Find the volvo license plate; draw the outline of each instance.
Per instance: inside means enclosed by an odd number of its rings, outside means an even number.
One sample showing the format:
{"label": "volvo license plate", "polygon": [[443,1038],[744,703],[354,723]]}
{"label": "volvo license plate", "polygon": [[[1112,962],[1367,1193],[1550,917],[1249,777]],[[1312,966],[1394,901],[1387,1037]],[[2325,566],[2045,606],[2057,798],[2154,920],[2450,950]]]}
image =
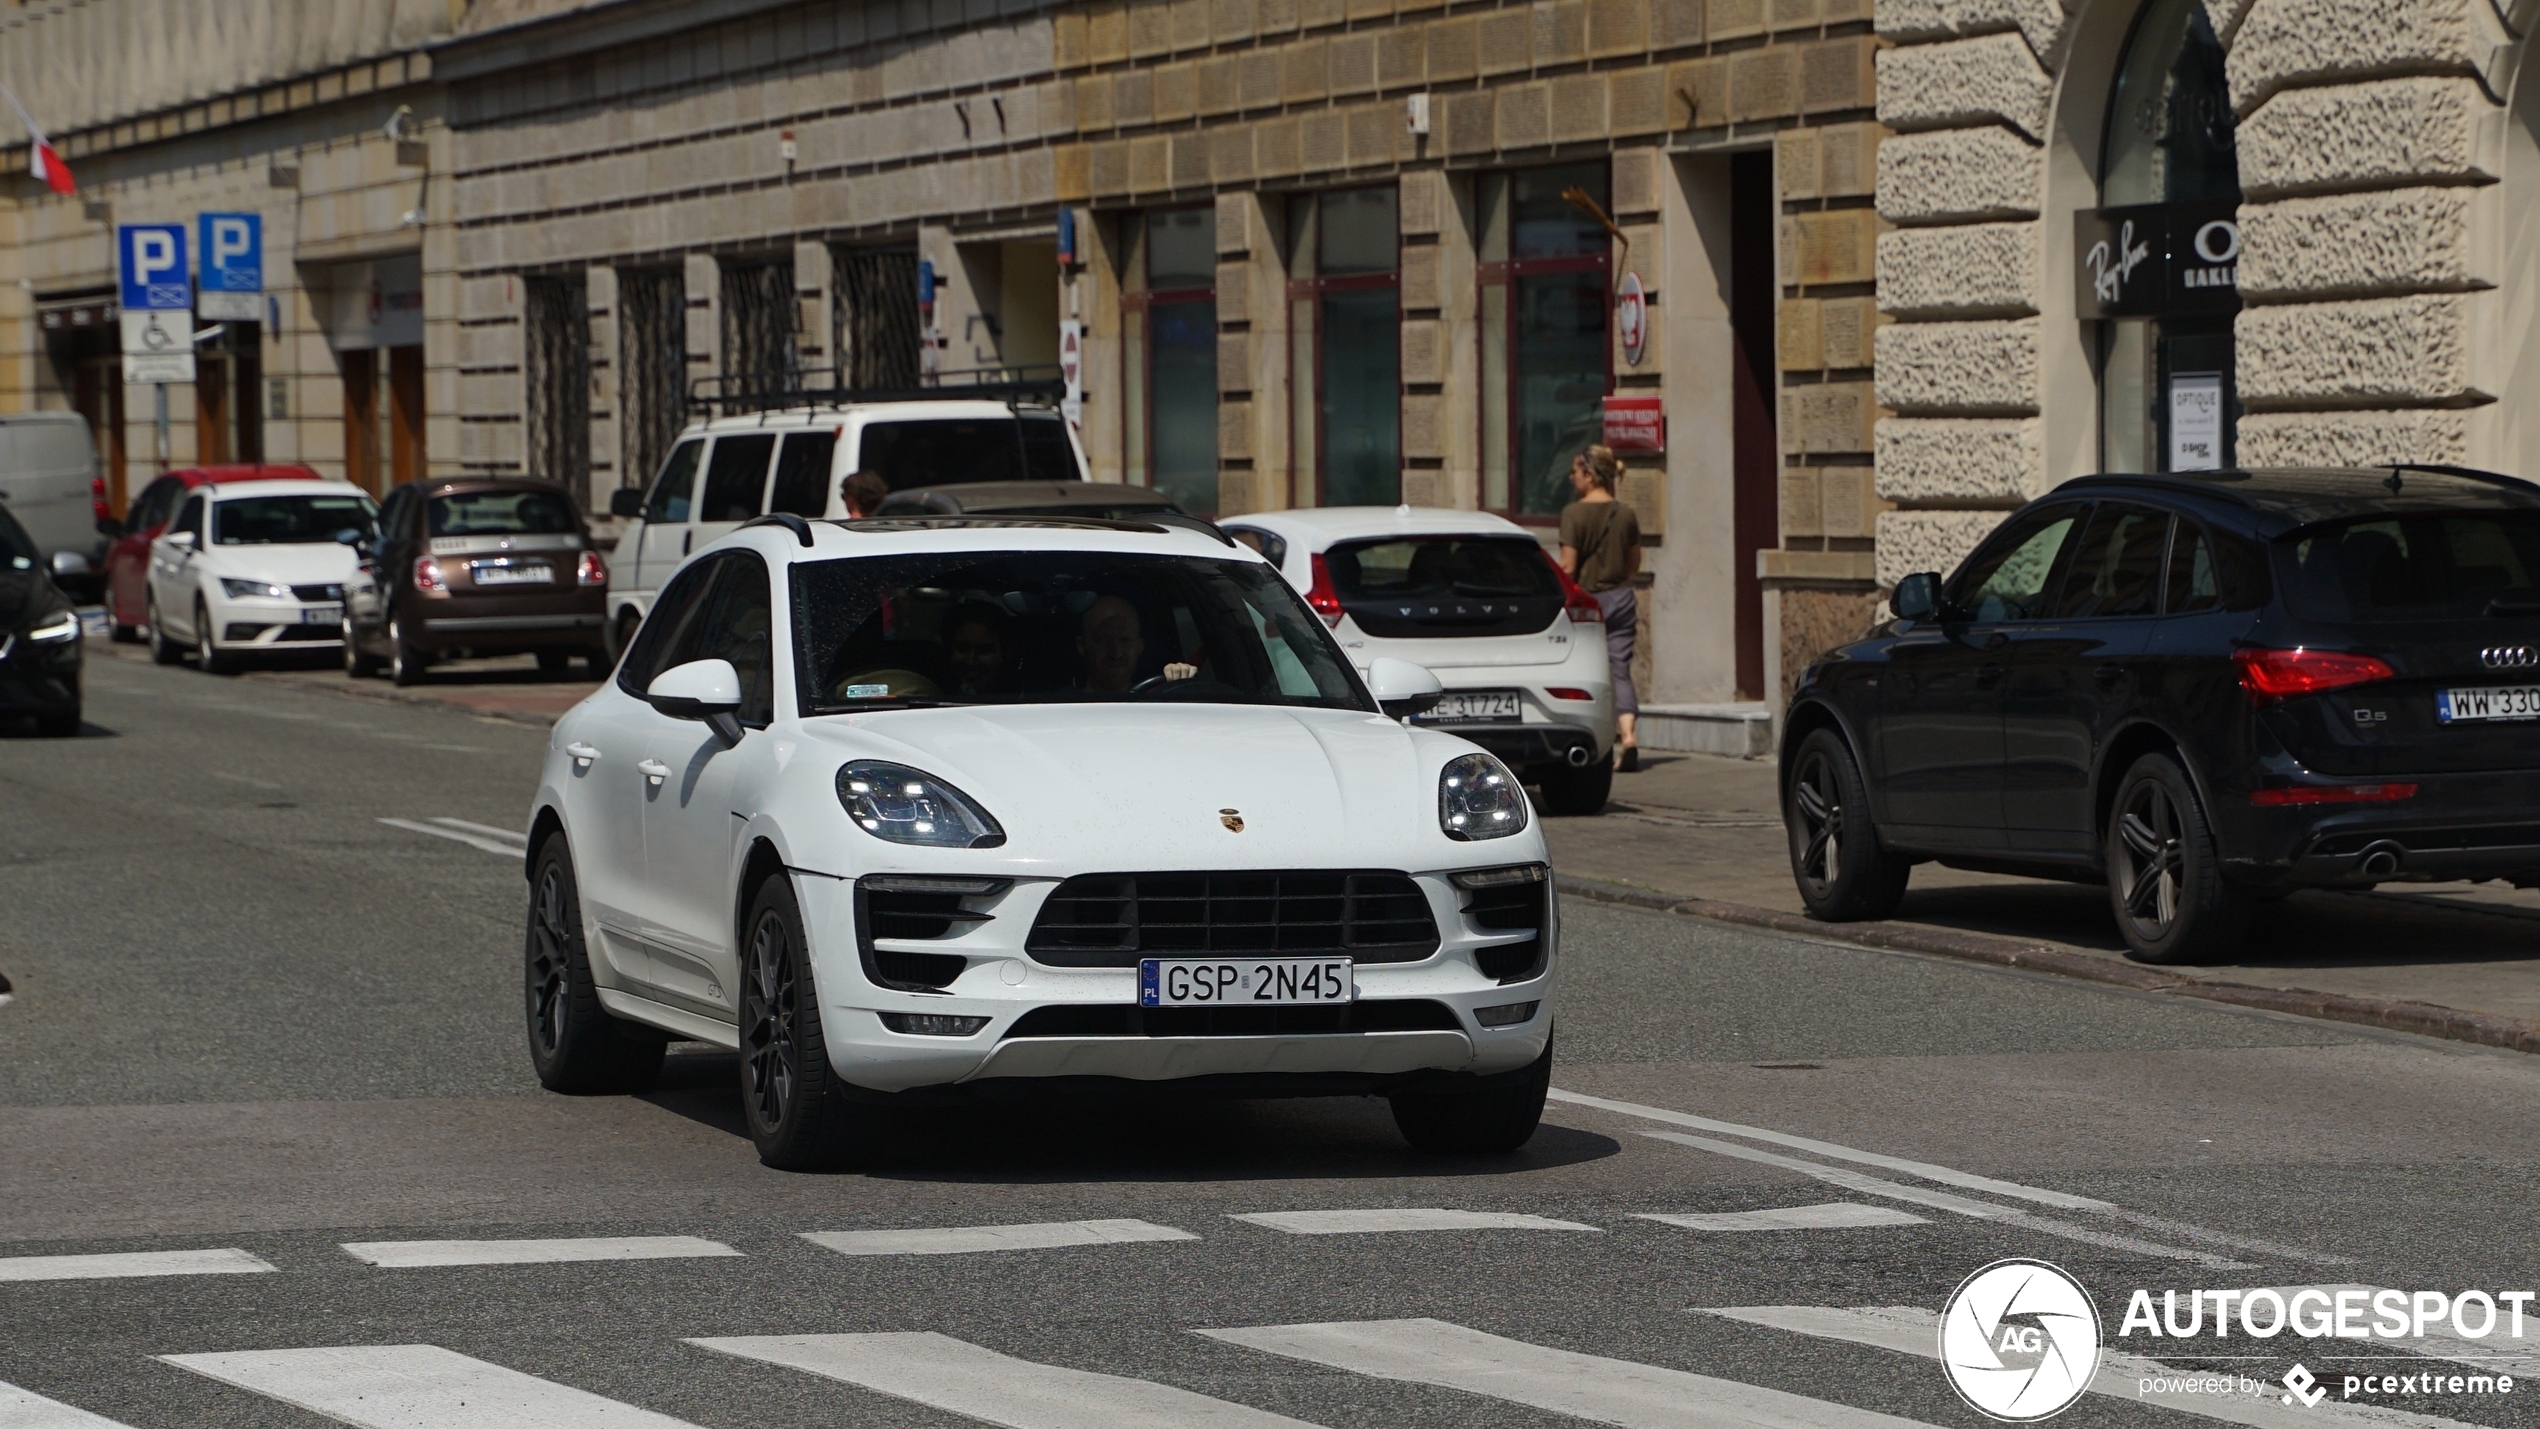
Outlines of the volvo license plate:
{"label": "volvo license plate", "polygon": [[1512,722],[1523,718],[1519,692],[1511,691],[1454,691],[1446,693],[1435,706],[1422,717],[1422,723],[1445,723]]}
{"label": "volvo license plate", "polygon": [[2440,723],[2540,720],[2540,685],[2437,690],[2436,713]]}
{"label": "volvo license plate", "polygon": [[1348,1003],[1354,995],[1351,960],[1344,958],[1298,959],[1231,959],[1145,959],[1140,962],[1140,1006],[1151,1007]]}

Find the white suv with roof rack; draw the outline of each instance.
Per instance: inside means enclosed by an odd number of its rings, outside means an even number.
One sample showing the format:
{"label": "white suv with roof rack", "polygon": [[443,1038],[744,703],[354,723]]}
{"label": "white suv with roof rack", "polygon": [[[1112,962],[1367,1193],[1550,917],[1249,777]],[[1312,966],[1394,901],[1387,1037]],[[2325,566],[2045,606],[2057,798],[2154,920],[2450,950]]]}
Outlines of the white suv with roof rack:
{"label": "white suv with roof rack", "polygon": [[702,391],[691,404],[706,413],[684,430],[648,486],[613,492],[610,514],[628,519],[611,563],[610,626],[614,649],[623,650],[663,583],[691,554],[756,517],[782,513],[815,520],[845,515],[839,488],[846,477],[864,469],[880,472],[893,490],[952,483],[1087,479],[1086,462],[1070,425],[1053,405],[1059,389],[1055,383],[984,382],[901,391],[828,393],[798,389],[728,396]]}

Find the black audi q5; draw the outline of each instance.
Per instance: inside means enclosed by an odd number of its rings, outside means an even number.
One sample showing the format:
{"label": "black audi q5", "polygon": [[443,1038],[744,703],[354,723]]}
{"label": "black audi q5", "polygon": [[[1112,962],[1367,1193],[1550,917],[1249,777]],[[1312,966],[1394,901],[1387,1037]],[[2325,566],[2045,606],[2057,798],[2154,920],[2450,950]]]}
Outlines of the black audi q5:
{"label": "black audi q5", "polygon": [[2540,887],[2540,486],[2484,471],[2406,466],[2380,470],[2259,470],[2167,476],[2104,475],[2073,481],[2013,514],[1951,575],[1911,574],[1895,587],[1892,622],[1812,664],[1796,687],[1781,743],[1783,802],[1795,879],[1811,913],[1832,921],[1893,913],[1915,863],[2105,883],[2131,955],[2154,964],[2217,960],[2236,948],[2258,903],[2303,888],[2365,888],[2385,881],[2493,879]]}

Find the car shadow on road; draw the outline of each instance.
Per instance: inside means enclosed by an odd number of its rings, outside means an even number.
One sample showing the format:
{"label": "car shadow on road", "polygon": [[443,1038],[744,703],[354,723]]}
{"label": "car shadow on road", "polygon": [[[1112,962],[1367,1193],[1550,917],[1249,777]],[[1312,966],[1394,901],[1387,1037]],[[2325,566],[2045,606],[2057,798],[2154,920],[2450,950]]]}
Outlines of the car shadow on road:
{"label": "car shadow on road", "polygon": [[[1518,1152],[1494,1156],[1435,1156],[1414,1152],[1403,1142],[1382,1099],[1361,1096],[1255,1100],[1159,1095],[1126,1098],[1104,1091],[1059,1091],[1025,1100],[876,1108],[872,1151],[844,1172],[892,1180],[976,1184],[1053,1184],[1140,1181],[1340,1180],[1434,1176],[1497,1176],[1601,1160],[1622,1150],[1613,1138],[1546,1123]],[[743,1141],[748,1139],[738,1100],[738,1065],[732,1053],[682,1053],[666,1058],[660,1084],[640,1099]]]}
{"label": "car shadow on road", "polygon": [[[39,742],[50,742],[60,737],[40,735],[33,718],[0,718],[0,740]],[[83,721],[74,739],[103,739],[120,737],[119,730]]]}

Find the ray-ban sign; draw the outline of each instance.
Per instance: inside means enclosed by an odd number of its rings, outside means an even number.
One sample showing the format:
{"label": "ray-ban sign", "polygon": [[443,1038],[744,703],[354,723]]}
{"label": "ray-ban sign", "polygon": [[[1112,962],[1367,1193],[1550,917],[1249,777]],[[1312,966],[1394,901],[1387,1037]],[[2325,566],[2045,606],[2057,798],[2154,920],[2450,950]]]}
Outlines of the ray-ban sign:
{"label": "ray-ban sign", "polygon": [[2235,204],[2207,200],[2105,208],[2076,215],[2076,300],[2082,317],[2101,318],[2235,312],[2240,307],[2235,276],[2240,243]]}

